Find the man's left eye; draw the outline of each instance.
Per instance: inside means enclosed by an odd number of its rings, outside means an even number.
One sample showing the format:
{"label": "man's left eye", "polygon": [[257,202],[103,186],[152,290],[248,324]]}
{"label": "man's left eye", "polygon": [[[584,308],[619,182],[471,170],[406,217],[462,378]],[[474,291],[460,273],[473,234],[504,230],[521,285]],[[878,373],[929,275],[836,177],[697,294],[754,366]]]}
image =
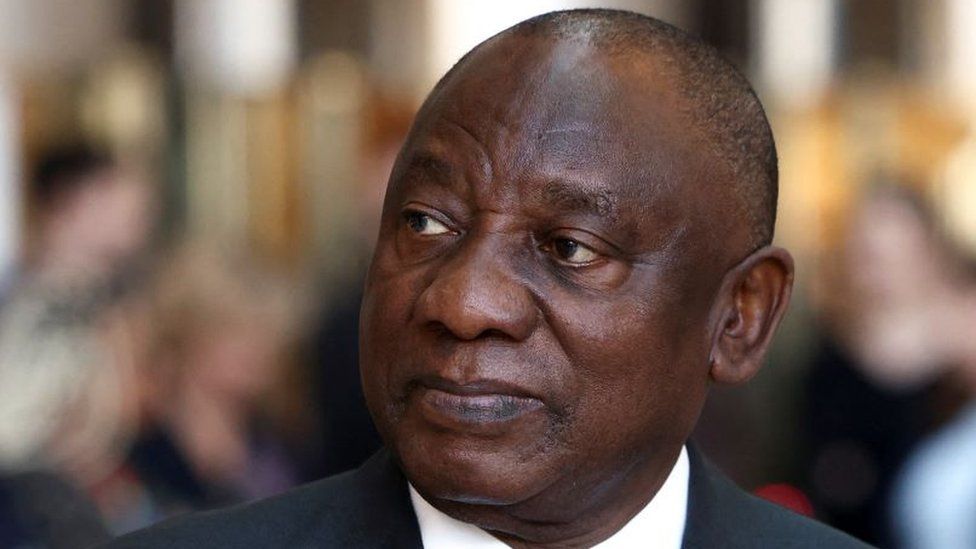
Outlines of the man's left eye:
{"label": "man's left eye", "polygon": [[575,265],[584,265],[592,262],[599,258],[599,254],[583,244],[575,240],[566,238],[557,238],[552,241],[551,246],[552,253],[559,259],[564,262]]}
{"label": "man's left eye", "polygon": [[452,233],[449,228],[429,215],[419,212],[406,212],[405,216],[407,224],[412,230],[418,234],[428,236],[434,236]]}

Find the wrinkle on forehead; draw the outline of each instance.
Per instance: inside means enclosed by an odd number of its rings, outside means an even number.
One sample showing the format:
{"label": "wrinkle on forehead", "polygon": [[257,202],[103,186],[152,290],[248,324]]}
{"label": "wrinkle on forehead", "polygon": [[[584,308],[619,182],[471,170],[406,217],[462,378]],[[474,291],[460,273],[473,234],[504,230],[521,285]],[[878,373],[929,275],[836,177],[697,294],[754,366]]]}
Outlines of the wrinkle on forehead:
{"label": "wrinkle on forehead", "polygon": [[[469,175],[476,177],[482,181],[491,181],[493,177],[494,171],[489,144],[481,138],[462,121],[456,121],[449,118],[444,118],[442,122],[452,127],[456,130],[461,133],[465,140],[474,146],[475,150],[477,169],[478,173]],[[438,147],[446,147],[451,146],[447,143],[438,143]]]}

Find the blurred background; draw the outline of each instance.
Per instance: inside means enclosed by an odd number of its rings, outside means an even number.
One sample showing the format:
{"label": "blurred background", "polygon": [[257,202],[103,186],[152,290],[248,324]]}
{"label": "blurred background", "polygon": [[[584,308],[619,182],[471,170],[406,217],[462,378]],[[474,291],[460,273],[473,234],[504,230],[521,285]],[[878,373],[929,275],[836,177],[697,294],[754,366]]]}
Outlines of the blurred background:
{"label": "blurred background", "polygon": [[746,387],[715,390],[695,436],[698,445],[744,487],[884,547],[976,548],[976,144],[976,0],[0,0],[0,547],[80,547],[179,513],[252,499],[355,466],[379,446],[358,389],[356,334],[361,281],[370,253],[386,178],[417,107],[437,79],[468,49],[499,30],[538,13],[571,7],[613,7],[648,13],[699,35],[723,51],[755,84],[774,126],[781,171],[778,242],[795,253],[798,275],[794,303],[763,374]]}

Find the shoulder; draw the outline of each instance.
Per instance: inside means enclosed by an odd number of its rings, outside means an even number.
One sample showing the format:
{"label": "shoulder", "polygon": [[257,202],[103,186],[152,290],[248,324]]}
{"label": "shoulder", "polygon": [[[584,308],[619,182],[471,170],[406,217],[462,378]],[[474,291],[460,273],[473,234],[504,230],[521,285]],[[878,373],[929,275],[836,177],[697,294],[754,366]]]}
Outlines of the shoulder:
{"label": "shoulder", "polygon": [[265,500],[219,510],[182,516],[120,538],[106,546],[113,549],[130,548],[169,548],[192,547],[225,548],[246,546],[258,548],[342,546],[373,547],[410,546],[415,536],[419,548],[419,535],[406,487],[387,455],[381,452],[359,469],[318,481]]}
{"label": "shoulder", "polygon": [[778,547],[800,549],[826,547],[841,549],[856,549],[870,547],[862,542],[828,526],[747,493],[725,477],[699,455],[691,452],[692,458],[692,474],[689,497],[689,511],[684,544],[685,549],[711,547],[749,548]]}
{"label": "shoulder", "polygon": [[856,548],[868,548],[866,544],[838,530],[777,505],[751,495],[742,491],[734,505],[727,506],[723,511],[729,516],[730,524],[736,525],[734,532],[728,532],[729,543],[725,547],[760,547],[811,548],[829,547],[837,549]]}
{"label": "shoulder", "polygon": [[341,525],[343,510],[350,511],[350,506],[343,507],[342,502],[352,486],[348,473],[312,483],[271,498],[252,503],[206,512],[184,515],[120,538],[107,546],[112,548],[137,547],[141,548],[164,547],[238,547],[245,543],[255,547],[286,547],[311,523],[317,521]]}

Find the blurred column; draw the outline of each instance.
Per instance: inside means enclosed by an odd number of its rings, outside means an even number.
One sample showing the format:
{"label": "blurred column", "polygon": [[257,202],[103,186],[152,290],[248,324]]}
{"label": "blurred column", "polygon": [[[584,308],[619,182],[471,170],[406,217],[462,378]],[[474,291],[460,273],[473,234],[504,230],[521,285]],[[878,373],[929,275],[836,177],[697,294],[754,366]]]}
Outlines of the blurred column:
{"label": "blurred column", "polygon": [[13,83],[0,71],[0,296],[17,261],[21,239],[22,208],[23,202],[20,191],[21,173],[20,160],[22,155],[19,139],[21,129],[18,110],[19,102]]}
{"label": "blurred column", "polygon": [[763,88],[777,101],[793,106],[807,106],[821,98],[830,82],[837,54],[838,14],[838,0],[753,0],[754,25],[756,45],[754,49],[758,76]]}
{"label": "blurred column", "polygon": [[295,3],[291,0],[177,0],[176,13],[177,59],[192,80],[237,96],[258,96],[273,93],[288,81],[295,65],[297,44]]}
{"label": "blurred column", "polygon": [[972,0],[944,0],[944,30],[945,50],[944,74],[951,95],[962,104],[972,114],[976,115],[976,71],[973,64],[976,59],[976,3]]}
{"label": "blurred column", "polygon": [[354,236],[361,232],[363,220],[358,218],[361,211],[356,199],[357,185],[361,185],[361,167],[363,135],[363,108],[370,91],[364,66],[357,58],[345,52],[333,51],[325,53],[310,63],[302,82],[301,109],[305,119],[302,129],[302,173],[304,206],[310,213],[312,258],[316,272],[321,280],[338,287],[337,280],[345,282],[347,276],[354,274],[358,266],[350,259],[362,255],[360,250],[349,250],[350,246],[363,244]]}
{"label": "blurred column", "polygon": [[297,60],[296,6],[294,0],[176,0],[176,49],[178,63],[184,73],[187,93],[187,211],[189,230],[235,247],[274,240],[269,246],[281,245],[278,235],[289,214],[284,194],[291,183],[288,179],[288,90]]}
{"label": "blurred column", "polygon": [[953,152],[948,160],[945,174],[936,193],[950,235],[971,253],[976,254],[976,176],[976,69],[973,64],[976,59],[976,0],[944,0],[945,55],[944,78],[949,94],[966,117],[969,125],[969,135]]}

